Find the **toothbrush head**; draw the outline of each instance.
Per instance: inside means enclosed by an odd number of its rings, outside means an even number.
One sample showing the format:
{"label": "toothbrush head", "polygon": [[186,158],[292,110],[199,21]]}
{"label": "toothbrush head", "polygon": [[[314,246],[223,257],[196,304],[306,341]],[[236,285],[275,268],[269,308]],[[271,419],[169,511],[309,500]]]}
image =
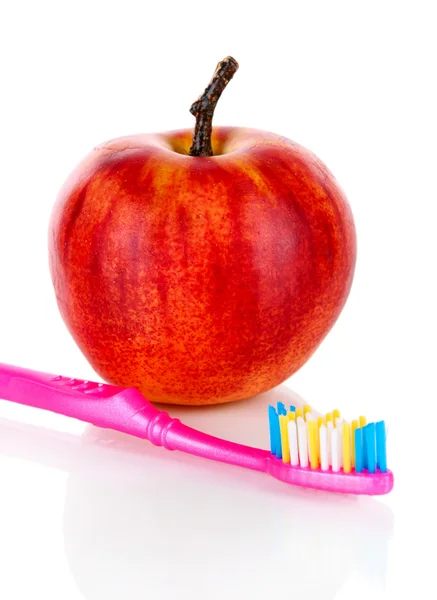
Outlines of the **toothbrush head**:
{"label": "toothbrush head", "polygon": [[342,493],[353,494],[376,495],[387,494],[393,487],[393,473],[387,469],[386,444],[386,429],[384,421],[368,423],[364,415],[351,422],[343,420],[338,409],[323,416],[316,416],[308,404],[301,408],[290,406],[288,411],[280,401],[276,407],[269,406],[269,416],[271,456],[268,468],[271,475],[280,480],[291,484]]}

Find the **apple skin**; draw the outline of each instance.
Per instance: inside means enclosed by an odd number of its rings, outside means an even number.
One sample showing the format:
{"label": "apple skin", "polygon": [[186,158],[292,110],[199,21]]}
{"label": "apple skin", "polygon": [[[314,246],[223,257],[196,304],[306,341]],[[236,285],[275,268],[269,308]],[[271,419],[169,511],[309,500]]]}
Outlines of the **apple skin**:
{"label": "apple skin", "polygon": [[62,187],[54,207],[49,228],[50,270],[60,312],[73,338],[95,371],[109,383],[139,389],[150,401],[190,405],[217,404],[246,398],[275,387],[296,372],[312,355],[337,320],[350,292],[356,261],[356,233],[348,200],[325,165],[312,152],[281,136],[253,129],[214,127],[212,141],[214,157],[190,157],[191,130],[119,138],[95,148],[77,167]]}

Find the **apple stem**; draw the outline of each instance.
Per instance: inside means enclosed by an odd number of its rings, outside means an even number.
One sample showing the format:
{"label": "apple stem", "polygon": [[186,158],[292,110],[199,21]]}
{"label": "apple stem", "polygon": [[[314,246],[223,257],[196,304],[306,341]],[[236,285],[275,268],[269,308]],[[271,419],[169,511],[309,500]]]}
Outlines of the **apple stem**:
{"label": "apple stem", "polygon": [[190,112],[196,117],[196,121],[192,144],[189,153],[190,156],[213,156],[211,141],[213,116],[215,108],[220,97],[225,88],[237,70],[239,66],[236,60],[233,57],[229,56],[218,63],[216,70],[209,84],[202,95],[191,105]]}

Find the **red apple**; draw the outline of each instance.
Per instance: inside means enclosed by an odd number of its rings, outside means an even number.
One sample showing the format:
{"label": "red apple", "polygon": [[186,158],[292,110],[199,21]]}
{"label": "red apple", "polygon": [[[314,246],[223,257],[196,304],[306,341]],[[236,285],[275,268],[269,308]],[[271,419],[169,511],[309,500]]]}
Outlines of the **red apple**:
{"label": "red apple", "polygon": [[218,127],[212,131],[212,156],[190,156],[191,130],[149,135],[135,135],[111,141],[96,148],[73,172],[59,194],[50,225],[50,268],[59,308],[69,331],[96,372],[109,383],[137,388],[152,401],[185,404],[209,404],[239,400],[270,389],[291,376],[309,359],[336,321],[349,294],[356,260],[355,228],[348,201],[326,166],[311,152],[283,137],[254,129]]}

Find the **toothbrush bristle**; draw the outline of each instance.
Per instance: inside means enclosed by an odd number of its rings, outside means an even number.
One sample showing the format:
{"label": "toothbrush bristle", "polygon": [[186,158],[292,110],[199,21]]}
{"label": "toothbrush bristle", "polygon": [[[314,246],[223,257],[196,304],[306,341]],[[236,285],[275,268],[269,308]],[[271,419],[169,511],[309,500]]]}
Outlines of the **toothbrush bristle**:
{"label": "toothbrush bristle", "polygon": [[386,455],[386,433],[384,421],[380,421],[375,424],[376,438],[376,448],[377,466],[381,472],[385,472],[387,470]]}
{"label": "toothbrush bristle", "polygon": [[283,403],[278,402],[277,406],[268,406],[271,454],[294,467],[300,467],[315,470],[350,473],[360,473],[364,471],[371,474],[387,472],[386,445],[386,426],[384,421],[368,423],[364,415],[350,422],[343,419],[337,409],[320,417],[315,417],[310,406],[306,405],[299,409],[291,405],[288,412]]}

